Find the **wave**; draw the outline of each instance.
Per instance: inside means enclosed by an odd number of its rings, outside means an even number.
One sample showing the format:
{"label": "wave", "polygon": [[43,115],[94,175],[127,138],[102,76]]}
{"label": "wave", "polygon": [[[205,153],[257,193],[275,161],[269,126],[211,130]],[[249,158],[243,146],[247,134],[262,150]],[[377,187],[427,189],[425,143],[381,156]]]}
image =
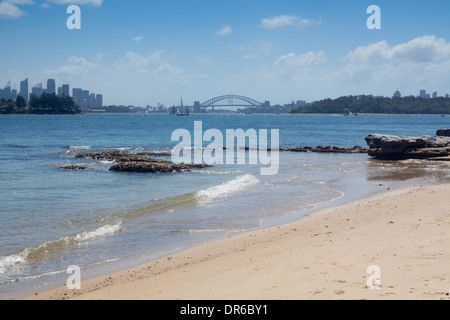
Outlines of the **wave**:
{"label": "wave", "polygon": [[197,199],[203,201],[210,201],[221,197],[225,197],[231,194],[242,190],[247,188],[260,182],[256,177],[250,174],[246,174],[239,176],[232,180],[226,182],[219,185],[213,186],[207,189],[198,191],[196,194]]}
{"label": "wave", "polygon": [[194,229],[178,230],[171,231],[174,233],[188,233],[193,234],[198,233],[202,233],[221,232],[228,232],[226,233],[239,232],[240,230],[241,229],[231,228],[217,228],[215,229]]}
{"label": "wave", "polygon": [[111,235],[118,232],[122,229],[122,221],[117,223],[105,225],[93,230],[80,232],[74,235],[68,236],[55,240],[48,241],[34,248],[28,248],[19,253],[8,256],[0,257],[0,274],[4,274],[16,266],[26,263],[26,262],[38,260],[53,253],[62,248],[68,245],[91,240]]}
{"label": "wave", "polygon": [[68,146],[68,149],[73,150],[84,150],[91,149],[94,147],[90,146]]}

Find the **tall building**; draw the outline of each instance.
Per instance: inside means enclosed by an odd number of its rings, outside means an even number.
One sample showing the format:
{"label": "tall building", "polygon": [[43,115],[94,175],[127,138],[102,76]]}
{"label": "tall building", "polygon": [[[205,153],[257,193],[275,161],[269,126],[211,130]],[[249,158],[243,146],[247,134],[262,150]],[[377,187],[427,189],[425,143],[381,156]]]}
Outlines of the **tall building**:
{"label": "tall building", "polygon": [[194,113],[201,113],[201,105],[199,101],[194,101]]}
{"label": "tall building", "polygon": [[426,91],[427,90],[420,90],[420,97],[422,98],[426,98],[426,94],[427,96]]}
{"label": "tall building", "polygon": [[51,94],[56,94],[56,83],[54,79],[48,79],[47,82],[47,86],[46,93]]}
{"label": "tall building", "polygon": [[62,90],[61,95],[68,96],[70,95],[70,88],[69,84],[63,84],[61,88],[62,88]]}
{"label": "tall building", "polygon": [[11,99],[11,83],[9,80],[5,87],[2,91],[2,96],[1,94],[0,99],[8,100]]}
{"label": "tall building", "polygon": [[87,108],[89,104],[90,98],[89,90],[82,90],[81,93],[81,103],[80,107],[84,109],[86,109]]}
{"label": "tall building", "polygon": [[398,89],[394,94],[393,97],[396,97],[401,98],[401,94]]}
{"label": "tall building", "polygon": [[27,101],[28,101],[29,93],[29,91],[28,78],[20,82],[20,89],[19,96],[21,96]]}
{"label": "tall building", "polygon": [[96,108],[102,108],[103,106],[103,95],[101,94],[97,94],[96,97]]}
{"label": "tall building", "polygon": [[72,96],[74,100],[75,104],[81,107],[82,103],[82,89],[80,88],[73,88],[72,91]]}
{"label": "tall building", "polygon": [[39,83],[32,87],[31,97],[32,96],[40,97],[43,92],[42,87],[42,83]]}
{"label": "tall building", "polygon": [[95,108],[96,106],[96,97],[95,93],[91,93],[89,97],[89,103],[88,107]]}
{"label": "tall building", "polygon": [[433,92],[432,97],[433,98],[437,98],[438,96],[437,92]]}
{"label": "tall building", "polygon": [[446,93],[445,98],[449,98],[450,97],[448,93],[447,95]]}

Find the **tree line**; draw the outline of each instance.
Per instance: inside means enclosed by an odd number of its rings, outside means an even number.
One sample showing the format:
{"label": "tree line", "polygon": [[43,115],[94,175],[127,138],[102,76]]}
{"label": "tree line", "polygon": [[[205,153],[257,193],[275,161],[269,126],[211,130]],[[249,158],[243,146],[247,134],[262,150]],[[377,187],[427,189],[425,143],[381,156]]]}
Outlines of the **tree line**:
{"label": "tree line", "polygon": [[83,112],[80,107],[76,105],[72,97],[68,96],[59,96],[55,94],[42,93],[42,96],[32,96],[29,102],[29,107],[26,101],[22,96],[18,96],[16,100],[0,100],[0,114],[79,114]]}
{"label": "tree line", "polygon": [[446,98],[442,97],[427,99],[419,97],[410,96],[404,97],[377,97],[370,95],[360,95],[358,96],[345,96],[334,99],[326,99],[317,101],[305,106],[293,109],[290,113],[335,113],[340,114],[348,112],[355,113],[395,114],[450,114],[450,98]]}

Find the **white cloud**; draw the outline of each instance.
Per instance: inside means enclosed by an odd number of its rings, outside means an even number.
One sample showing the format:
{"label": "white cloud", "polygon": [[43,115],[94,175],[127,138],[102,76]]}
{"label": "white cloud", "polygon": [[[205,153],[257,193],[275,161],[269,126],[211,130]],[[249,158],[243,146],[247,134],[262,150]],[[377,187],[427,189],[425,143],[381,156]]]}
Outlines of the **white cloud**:
{"label": "white cloud", "polygon": [[253,60],[261,56],[266,56],[270,55],[272,45],[270,42],[264,41],[259,41],[255,40],[244,46],[239,46],[237,49],[245,52],[244,57],[244,59],[249,60]]}
{"label": "white cloud", "polygon": [[73,56],[66,60],[66,63],[57,69],[53,71],[51,71],[54,75],[58,75],[69,76],[81,74],[88,74],[98,66],[97,64],[90,62],[86,58]]}
{"label": "white cloud", "polygon": [[145,37],[143,34],[142,36],[138,36],[132,39],[133,41],[137,42],[141,42]]}
{"label": "white cloud", "polygon": [[114,68],[122,71],[132,71],[134,72],[138,70],[142,70],[148,67],[157,66],[162,64],[165,62],[162,56],[162,51],[156,51],[149,55],[140,55],[134,52],[127,52],[124,57],[115,62],[113,65]]}
{"label": "white cloud", "polygon": [[67,5],[86,5],[101,6],[103,2],[103,0],[49,0],[50,2],[58,4]]}
{"label": "white cloud", "polygon": [[314,52],[311,51],[301,55],[295,55],[294,53],[290,53],[286,55],[282,56],[277,60],[274,63],[275,66],[280,66],[290,68],[294,68],[303,67],[321,64],[326,62],[327,59],[324,51]]}
{"label": "white cloud", "polygon": [[171,65],[167,63],[165,63],[161,65],[153,72],[157,75],[182,75],[183,73],[181,69],[179,67]]}
{"label": "white cloud", "polygon": [[200,56],[202,57],[198,57],[197,60],[200,63],[212,66],[216,64],[212,61],[210,57],[206,56]]}
{"label": "white cloud", "polygon": [[272,30],[277,28],[289,26],[296,26],[302,28],[308,26],[317,24],[321,24],[321,22],[316,20],[306,19],[298,17],[294,14],[290,15],[284,15],[267,18],[262,19],[261,24],[264,28]]}
{"label": "white cloud", "polygon": [[257,58],[258,56],[254,54],[245,54],[243,58],[247,60],[253,60]]}
{"label": "white cloud", "polygon": [[145,56],[134,52],[128,52],[119,58],[115,62],[106,64],[104,60],[98,59],[103,57],[102,53],[96,55],[91,61],[83,57],[73,56],[68,59],[61,65],[53,69],[46,69],[39,73],[39,77],[54,78],[61,83],[70,83],[71,87],[80,87],[96,93],[104,93],[105,103],[145,105],[152,103],[151,99],[161,99],[161,95],[167,96],[177,88],[183,88],[189,84],[193,76],[185,74],[179,66],[174,65],[167,60],[162,51],[156,51]]}
{"label": "white cloud", "polygon": [[232,33],[232,29],[231,27],[227,25],[227,26],[222,27],[221,29],[216,32],[216,35],[221,36],[225,36],[231,33]]}
{"label": "white cloud", "polygon": [[24,15],[26,13],[23,11],[14,4],[8,1],[3,1],[1,2],[0,3],[0,18],[18,18]]}
{"label": "white cloud", "polygon": [[30,0],[6,0],[7,2],[17,5],[25,5],[34,4],[34,1]]}
{"label": "white cloud", "polygon": [[439,39],[434,36],[423,36],[392,46],[386,41],[382,41],[365,46],[358,47],[349,53],[343,61],[345,65],[330,71],[323,80],[324,83],[334,84],[337,89],[347,86],[348,90],[352,89],[354,93],[369,93],[380,94],[390,96],[398,87],[403,95],[418,95],[420,89],[426,89],[444,94],[448,92],[448,84],[450,80],[450,44],[444,39]]}
{"label": "white cloud", "polygon": [[448,59],[450,59],[450,44],[444,39],[438,39],[434,36],[429,36],[425,36],[416,38],[408,42],[399,44],[393,47],[388,45],[387,41],[384,40],[367,46],[361,46],[350,52],[346,57],[346,59],[353,63],[384,63],[405,62],[422,63]]}

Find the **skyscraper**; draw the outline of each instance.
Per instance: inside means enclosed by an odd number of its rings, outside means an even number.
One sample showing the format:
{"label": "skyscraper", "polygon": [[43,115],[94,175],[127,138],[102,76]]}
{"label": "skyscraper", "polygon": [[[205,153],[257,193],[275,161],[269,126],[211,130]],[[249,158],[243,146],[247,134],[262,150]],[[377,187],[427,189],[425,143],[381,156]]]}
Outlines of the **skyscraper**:
{"label": "skyscraper", "polygon": [[9,80],[8,82],[3,90],[3,93],[2,98],[6,100],[12,99],[11,98],[11,83]]}
{"label": "skyscraper", "polygon": [[46,93],[51,94],[56,94],[56,83],[54,79],[48,79],[47,82],[47,86]]}
{"label": "skyscraper", "polygon": [[69,84],[63,84],[62,87],[62,95],[67,96],[71,95],[70,94],[70,88]]}
{"label": "skyscraper", "polygon": [[80,88],[73,88],[72,91],[72,96],[74,100],[75,104],[81,107],[82,103],[81,92],[82,94],[82,89]]}
{"label": "skyscraper", "polygon": [[99,94],[97,94],[96,97],[96,108],[102,108],[103,106],[103,95]]}
{"label": "skyscraper", "polygon": [[29,93],[29,91],[28,78],[20,82],[20,89],[19,96],[21,96],[27,101],[28,101]]}
{"label": "skyscraper", "polygon": [[89,97],[89,103],[88,107],[95,108],[96,106],[96,97],[95,93],[91,93]]}
{"label": "skyscraper", "polygon": [[81,93],[81,103],[80,107],[84,109],[88,107],[90,99],[90,97],[89,90],[82,90]]}
{"label": "skyscraper", "polygon": [[12,89],[11,91],[10,98],[11,100],[15,101],[17,98],[18,94],[16,89]]}
{"label": "skyscraper", "polygon": [[32,90],[31,95],[32,96],[40,97],[43,91],[42,88],[42,83],[39,83],[34,86],[33,86]]}

